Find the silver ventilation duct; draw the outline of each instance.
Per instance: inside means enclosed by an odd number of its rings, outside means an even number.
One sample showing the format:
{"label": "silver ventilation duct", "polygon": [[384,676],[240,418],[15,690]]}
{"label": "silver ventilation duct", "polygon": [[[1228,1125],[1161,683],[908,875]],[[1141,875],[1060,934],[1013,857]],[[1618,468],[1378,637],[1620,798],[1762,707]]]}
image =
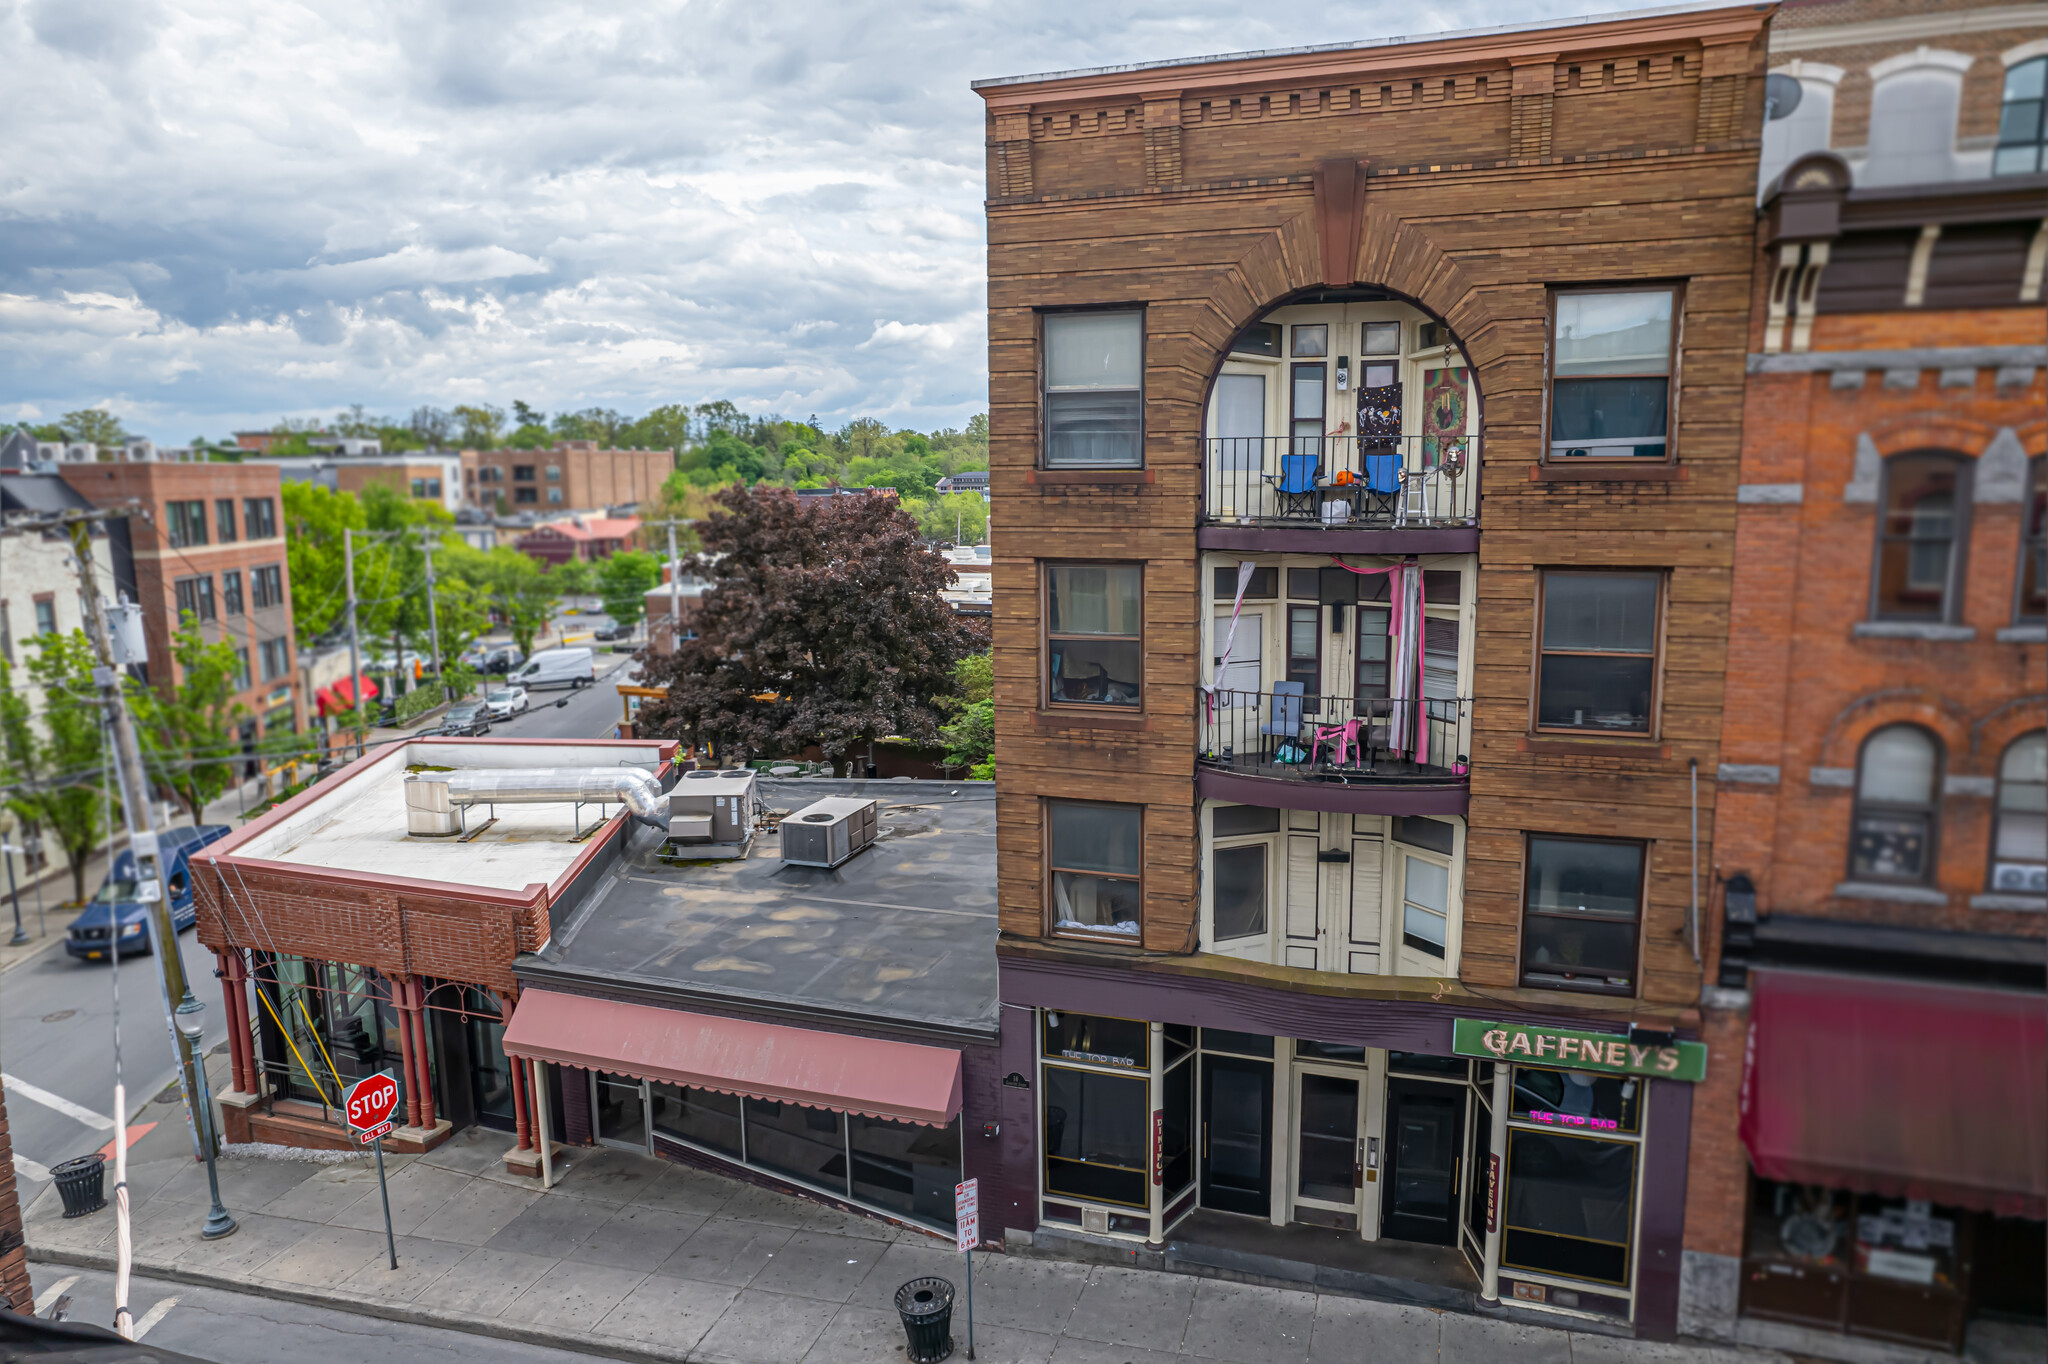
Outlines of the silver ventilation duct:
{"label": "silver ventilation duct", "polygon": [[468,769],[410,774],[406,787],[409,833],[440,838],[463,832],[462,809],[479,805],[554,803],[623,805],[639,820],[665,832],[677,843],[716,843],[744,846],[751,834],[757,777],[750,771],[690,772],[673,792],[663,792],[659,779],[642,768],[597,768]]}
{"label": "silver ventilation duct", "polygon": [[656,777],[641,768],[599,768],[467,769],[431,776],[428,780],[445,780],[450,803],[455,806],[556,802],[624,804],[638,818],[665,828],[669,799]]}

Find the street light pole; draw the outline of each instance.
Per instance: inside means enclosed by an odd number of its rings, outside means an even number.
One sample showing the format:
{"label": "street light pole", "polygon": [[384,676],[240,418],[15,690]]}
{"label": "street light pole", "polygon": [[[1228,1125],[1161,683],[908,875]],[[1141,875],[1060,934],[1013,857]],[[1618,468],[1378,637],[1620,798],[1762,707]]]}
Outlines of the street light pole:
{"label": "street light pole", "polygon": [[444,701],[450,701],[454,699],[448,688],[443,666],[435,600],[435,583],[433,553],[433,527],[421,526],[424,558],[431,645],[437,682],[444,694]]}
{"label": "street light pole", "polygon": [[20,946],[30,941],[22,920],[13,856],[25,850],[10,845],[0,844],[0,857],[6,861],[14,927],[9,946]]}
{"label": "street light pole", "polygon": [[[206,1083],[203,1064],[200,1068],[200,1111],[204,1132],[203,1143],[211,1203],[201,1236],[209,1240],[220,1239],[234,1233],[239,1226],[223,1207],[218,1184],[210,1089]],[[204,1007],[187,989],[174,1014],[178,1032],[189,1046],[196,1046],[203,1031]]]}

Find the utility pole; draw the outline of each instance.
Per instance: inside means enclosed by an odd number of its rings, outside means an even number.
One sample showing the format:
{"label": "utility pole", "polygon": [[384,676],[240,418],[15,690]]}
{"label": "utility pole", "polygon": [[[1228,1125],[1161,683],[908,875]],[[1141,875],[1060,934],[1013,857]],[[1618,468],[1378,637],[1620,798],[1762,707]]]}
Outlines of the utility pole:
{"label": "utility pole", "polygon": [[346,586],[352,708],[360,722],[365,703],[362,694],[363,682],[360,664],[360,651],[358,633],[357,600],[353,567],[352,528],[344,528],[345,556],[345,582]]}
{"label": "utility pole", "polygon": [[438,633],[437,614],[435,602],[435,583],[433,553],[433,527],[422,525],[421,531],[425,561],[425,573],[432,652],[437,681],[444,695],[444,701],[450,701],[454,699],[448,688],[442,664],[441,643]]}
{"label": "utility pole", "polygon": [[668,549],[668,572],[670,592],[670,618],[671,654],[679,648],[680,636],[680,576],[676,534],[676,522],[672,519],[666,524]]}
{"label": "utility pole", "polygon": [[[94,517],[70,518],[69,529],[86,611],[83,621],[98,664],[94,672],[115,738],[115,769],[121,785],[124,816],[137,862],[138,883],[157,888],[155,898],[144,901],[151,925],[153,955],[158,965],[167,1009],[191,996],[157,856],[148,785],[139,745],[122,686],[123,672],[114,662],[104,599],[94,578],[91,537]],[[172,1027],[188,1118],[193,1124],[195,1151],[200,1151],[211,1124],[203,1125],[193,1041]],[[116,1113],[115,1122],[125,1125],[128,1114]]]}

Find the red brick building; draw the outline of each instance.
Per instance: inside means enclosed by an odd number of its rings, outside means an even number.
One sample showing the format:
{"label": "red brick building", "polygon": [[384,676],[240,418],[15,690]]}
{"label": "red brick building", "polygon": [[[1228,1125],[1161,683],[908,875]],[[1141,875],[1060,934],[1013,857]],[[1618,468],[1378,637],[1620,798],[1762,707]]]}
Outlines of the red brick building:
{"label": "red brick building", "polygon": [[1710,1072],[1695,1107],[1686,1219],[1683,1330],[1827,1357],[1861,1358],[1859,1338],[1958,1350],[1967,1334],[2042,1316],[2048,1184],[2048,1056],[2042,995],[2048,847],[2044,824],[2044,457],[2048,452],[2048,320],[2040,301],[2048,188],[2040,153],[2048,26],[1977,6],[1822,3],[1786,6],[1773,23],[1773,99],[1798,103],[1767,132],[1738,505],[1714,868],[1702,1034],[1717,1055],[1748,1059]]}
{"label": "red brick building", "polygon": [[233,643],[242,662],[243,682],[236,699],[247,714],[241,726],[242,743],[251,750],[260,735],[297,732],[306,712],[293,633],[286,548],[282,532],[279,471],[274,466],[221,463],[132,462],[60,465],[64,480],[96,506],[127,509],[138,599],[145,609],[153,681],[169,677],[171,637],[184,615],[194,617],[207,639]]}
{"label": "red brick building", "polygon": [[462,450],[463,501],[470,505],[512,513],[530,509],[550,511],[591,510],[634,505],[652,498],[674,467],[674,455],[668,450],[624,450],[600,448],[597,441],[568,441],[545,450],[534,449]]}
{"label": "red brick building", "polygon": [[576,561],[595,562],[629,547],[642,524],[637,517],[576,517],[543,523],[517,539],[514,544],[519,551],[547,565]]}

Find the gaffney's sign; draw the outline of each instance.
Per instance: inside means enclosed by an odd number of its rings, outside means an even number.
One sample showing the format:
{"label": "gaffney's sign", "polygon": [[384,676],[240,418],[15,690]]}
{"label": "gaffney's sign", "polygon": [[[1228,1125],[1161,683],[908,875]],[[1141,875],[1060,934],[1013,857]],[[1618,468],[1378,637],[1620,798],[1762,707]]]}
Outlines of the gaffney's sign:
{"label": "gaffney's sign", "polygon": [[1621,1075],[1636,1075],[1695,1083],[1704,1078],[1707,1050],[1703,1043],[1678,1041],[1662,1046],[1633,1043],[1627,1037],[1457,1018],[1454,1022],[1453,1050],[1456,1055]]}

